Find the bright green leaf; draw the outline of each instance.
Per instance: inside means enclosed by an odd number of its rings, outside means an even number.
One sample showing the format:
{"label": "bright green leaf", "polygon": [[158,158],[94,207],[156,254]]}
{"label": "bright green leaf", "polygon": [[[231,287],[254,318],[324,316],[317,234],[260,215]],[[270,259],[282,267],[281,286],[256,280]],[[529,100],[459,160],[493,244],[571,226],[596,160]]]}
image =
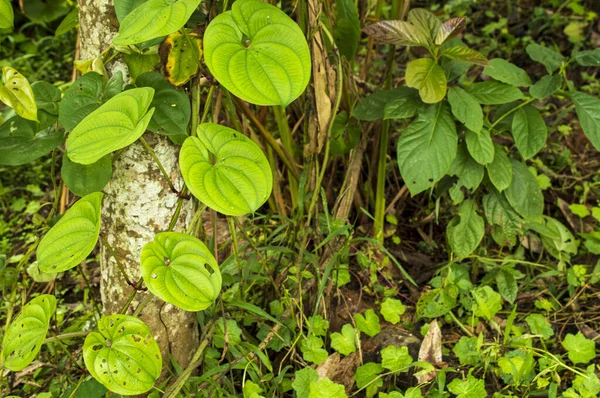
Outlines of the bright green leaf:
{"label": "bright green leaf", "polygon": [[163,300],[187,311],[200,311],[210,307],[220,293],[222,279],[219,267],[210,250],[198,239],[192,236],[176,232],[162,232],[155,235],[153,241],[146,244],[142,249],[140,256],[140,265],[142,276],[149,291]]}
{"label": "bright green leaf", "polygon": [[358,313],[354,315],[354,319],[358,330],[372,337],[380,333],[381,330],[378,316],[372,309],[368,309],[364,316]]}
{"label": "bright green leaf", "polygon": [[106,155],[90,165],[84,165],[72,162],[66,155],[62,158],[61,177],[71,192],[81,197],[91,193],[101,191],[111,179],[112,175],[112,163],[110,155]]}
{"label": "bright green leaf", "polygon": [[475,300],[473,308],[473,312],[475,316],[483,317],[490,321],[495,316],[498,311],[502,309],[502,299],[500,294],[496,292],[489,286],[482,286],[471,291],[472,295]]}
{"label": "bright green leaf", "polygon": [[243,398],[264,398],[264,396],[259,394],[263,391],[261,387],[253,382],[249,380],[246,380],[243,386]]}
{"label": "bright green leaf", "polygon": [[483,66],[488,66],[489,62],[486,57],[477,51],[472,49],[465,46],[455,46],[444,49],[441,53],[441,55],[452,60]]}
{"label": "bright green leaf", "polygon": [[441,22],[434,14],[427,10],[422,8],[414,8],[409,11],[408,16],[408,22],[417,28],[422,30],[433,40],[441,25]]}
{"label": "bright green leaf", "polygon": [[418,89],[421,98],[423,102],[432,104],[441,101],[446,94],[447,85],[446,76],[443,69],[433,60],[429,58],[420,58],[409,63],[407,67],[405,77],[407,86]]}
{"label": "bright green leaf", "polygon": [[355,342],[356,336],[356,330],[349,324],[345,324],[342,328],[340,333],[335,332],[330,335],[331,343],[331,347],[338,352],[346,356],[356,351],[356,346]]}
{"label": "bright green leaf", "polygon": [[543,315],[539,314],[531,314],[526,317],[525,321],[526,321],[532,334],[537,335],[541,335],[543,339],[548,339],[555,333],[547,319]]}
{"label": "bright green leaf", "polygon": [[312,382],[310,385],[310,390],[308,398],[348,398],[345,392],[344,386],[333,382],[326,377],[318,381]]}
{"label": "bright green leaf", "polygon": [[430,106],[414,121],[410,125],[401,135],[397,142],[398,164],[403,178],[413,196],[431,187],[446,174],[457,152],[457,143],[458,139],[455,124],[448,105],[443,102]]}
{"label": "bright green leaf", "polygon": [[490,65],[484,68],[483,73],[498,81],[514,86],[523,86],[527,87],[531,85],[531,80],[528,75],[524,70],[509,62],[503,59],[496,58],[489,61]]}
{"label": "bright green leaf", "polygon": [[39,352],[48,331],[50,321],[56,309],[56,299],[53,295],[43,294],[31,300],[22,308],[21,312],[12,322],[8,327],[4,336],[2,353],[5,367],[13,371],[19,371],[23,369],[33,361]]}
{"label": "bright green leaf", "polygon": [[560,68],[565,58],[558,52],[551,48],[540,45],[541,44],[531,43],[526,47],[526,51],[531,59],[545,66],[549,74],[551,74]]}
{"label": "bright green leaf", "polygon": [[102,76],[95,72],[89,72],[78,78],[69,88],[65,93],[59,105],[59,122],[68,132],[73,130],[83,119],[98,108],[102,102],[103,80]]}
{"label": "bright green leaf", "polygon": [[14,14],[12,6],[10,0],[0,0],[0,29],[12,29],[14,25]]}
{"label": "bright green leaf", "polygon": [[595,148],[600,151],[600,99],[580,92],[574,92],[570,94],[574,104],[575,104],[576,112],[583,130],[586,135]]}
{"label": "bright green leaf", "polygon": [[119,0],[114,3],[115,12],[119,23],[122,23],[127,16],[129,14],[135,9],[148,0]]}
{"label": "bright green leaf", "polygon": [[383,372],[384,368],[380,364],[372,362],[368,362],[358,367],[354,376],[354,379],[358,388],[361,389],[367,386],[373,385],[377,385],[379,387],[383,385],[383,380],[379,378],[378,380],[378,375]]}
{"label": "bright green leaf", "polygon": [[572,204],[567,208],[574,214],[581,218],[585,218],[591,214],[587,206],[583,204]]}
{"label": "bright green leaf", "polygon": [[506,197],[511,205],[520,215],[526,219],[533,219],[542,215],[544,204],[544,200],[541,189],[535,176],[530,172],[525,164],[514,159],[510,159],[513,172],[512,180],[505,192]]}
{"label": "bright green leaf", "polygon": [[546,143],[547,133],[546,123],[537,109],[530,105],[526,105],[515,112],[512,124],[512,132],[517,148],[524,159],[529,159],[542,149]]}
{"label": "bright green leaf", "polygon": [[294,379],[292,383],[293,388],[296,393],[296,398],[308,398],[310,390],[311,383],[319,381],[319,375],[317,371],[309,367],[307,367],[295,372]]}
{"label": "bright green leaf", "polygon": [[492,162],[486,165],[486,167],[490,180],[495,187],[501,192],[509,187],[513,178],[513,170],[511,162],[506,153],[500,146],[494,144],[494,156]]}
{"label": "bright green leaf", "polygon": [[386,298],[382,303],[380,312],[386,321],[396,325],[400,320],[400,316],[403,315],[406,309],[400,300],[391,298]]}
{"label": "bright green leaf", "polygon": [[151,389],[161,373],[162,365],[162,359],[160,349],[150,329],[140,319],[126,315],[109,315],[101,318],[98,324],[98,332],[92,332],[86,337],[83,347],[83,356],[86,367],[92,376],[112,392],[125,395],[136,395],[145,393]]}
{"label": "bright green leaf", "polygon": [[99,235],[101,202],[104,195],[100,192],[95,192],[78,200],[46,234],[42,239],[37,249],[37,259],[41,270],[50,273],[62,272],[74,267],[87,258],[96,245]]}
{"label": "bright green leaf", "polygon": [[446,287],[433,289],[426,293],[421,295],[417,303],[417,314],[419,318],[436,318],[445,315],[456,305],[456,300],[458,293],[458,289],[454,286],[448,286]]}
{"label": "bright green leaf", "polygon": [[[90,114],[75,127],[66,141],[67,155],[74,162],[84,164],[91,164],[108,154],[131,144],[139,138],[145,132],[155,109],[148,110],[155,91],[151,88],[145,87],[128,90],[115,96]],[[97,134],[100,129],[103,134]]]}
{"label": "bright green leaf", "polygon": [[254,212],[268,199],[272,189],[272,172],[267,159],[257,144],[242,134],[230,128],[216,124],[205,123],[198,126],[197,137],[190,137],[185,140],[180,152],[179,163],[183,178],[193,195],[209,207],[223,214],[238,216]]}
{"label": "bright green leaf", "polygon": [[382,349],[380,353],[382,358],[382,367],[393,372],[403,371],[402,372],[408,371],[408,367],[412,364],[413,360],[406,346],[399,347],[391,346],[387,346],[386,348]]}
{"label": "bright green leaf", "polygon": [[300,347],[305,361],[312,362],[319,365],[327,359],[329,355],[325,349],[323,349],[323,342],[321,338],[316,336],[311,336],[301,341]]}
{"label": "bright green leaf", "polygon": [[141,43],[160,37],[168,35],[182,28],[199,5],[200,0],[178,0],[174,1],[166,0],[148,0],[134,9],[124,18],[120,24],[119,32],[113,39],[113,44],[123,46]]}
{"label": "bright green leaf", "polygon": [[37,106],[35,100],[33,91],[27,79],[13,68],[6,66],[2,68],[2,77],[4,85],[0,87],[0,101],[13,109],[17,115],[29,120],[37,121]]}
{"label": "bright green leaf", "polygon": [[562,343],[562,346],[567,350],[569,359],[575,364],[580,363],[587,363],[596,357],[595,346],[595,342],[586,338],[580,331],[577,335],[567,334]]}
{"label": "bright green leaf", "polygon": [[463,366],[469,365],[474,366],[478,364],[481,360],[482,355],[480,349],[478,346],[478,338],[472,337],[462,336],[456,345],[454,346],[453,351],[459,360],[460,364]]}
{"label": "bright green leaf", "polygon": [[480,104],[489,105],[498,105],[512,102],[523,98],[523,94],[519,88],[511,85],[506,84],[496,81],[491,80],[479,83],[475,83],[467,87],[466,91],[476,98],[476,99]]}
{"label": "bright green leaf", "polygon": [[57,37],[65,34],[73,29],[75,29],[79,23],[79,10],[75,7],[61,22],[57,28],[55,32],[55,37]]}
{"label": "bright green leaf", "polygon": [[233,3],[231,10],[219,15],[211,21],[204,35],[204,59],[210,71],[221,84],[235,95],[244,100],[257,105],[280,105],[285,107],[296,99],[305,89],[309,81],[311,72],[311,61],[309,48],[303,32],[296,23],[277,7],[257,0],[239,0]]}
{"label": "bright green leaf", "polygon": [[466,380],[461,380],[458,378],[453,379],[451,383],[448,384],[448,390],[459,398],[487,398],[487,393],[485,389],[485,385],[484,380],[478,379],[471,375],[470,374]]}
{"label": "bright green leaf", "polygon": [[469,130],[466,131],[465,136],[465,140],[469,154],[477,162],[482,165],[486,165],[490,163],[494,160],[495,153],[494,144],[491,138],[490,132],[486,129],[482,129],[481,133],[477,134]]}

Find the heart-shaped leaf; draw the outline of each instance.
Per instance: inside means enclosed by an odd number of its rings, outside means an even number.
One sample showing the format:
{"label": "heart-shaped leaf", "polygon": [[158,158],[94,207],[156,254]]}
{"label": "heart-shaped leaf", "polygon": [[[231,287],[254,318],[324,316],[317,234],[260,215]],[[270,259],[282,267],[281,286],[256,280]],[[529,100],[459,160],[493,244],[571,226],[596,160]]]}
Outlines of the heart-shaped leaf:
{"label": "heart-shaped leaf", "polygon": [[11,4],[10,0],[0,0],[0,29],[6,29],[13,28],[14,24],[14,13]]}
{"label": "heart-shaped leaf", "polygon": [[88,115],[95,110],[101,105],[102,101],[103,79],[101,75],[95,72],[89,72],[77,79],[69,88],[65,93],[60,103],[59,110],[59,123],[64,127],[66,131],[71,131]]}
{"label": "heart-shaped leaf", "polygon": [[106,155],[96,162],[89,165],[84,165],[72,162],[65,156],[62,160],[61,177],[71,192],[79,196],[84,196],[94,192],[101,191],[106,185],[112,177],[112,163],[110,155]]}
{"label": "heart-shaped leaf", "polygon": [[221,274],[217,262],[207,247],[198,239],[189,235],[173,232],[162,232],[155,235],[153,242],[149,242],[142,248],[140,264],[142,276],[150,292],[167,302],[187,311],[200,311],[209,307],[219,294],[221,286]]}
{"label": "heart-shaped leaf", "polygon": [[281,10],[269,4],[256,0],[239,0],[232,4],[232,10],[221,14],[211,21],[204,35],[204,59],[210,71],[221,84],[235,95],[244,100],[259,105],[277,105],[286,106],[296,99],[305,89],[310,79],[311,67],[310,53],[307,42],[299,26]]}
{"label": "heart-shaped leaf", "polygon": [[66,142],[67,154],[72,161],[83,164],[90,164],[94,163],[104,156],[112,152],[125,147],[137,140],[145,131],[155,110],[153,109],[148,110],[154,94],[154,89],[146,87],[129,90],[121,93],[112,98],[81,121],[68,137]]}
{"label": "heart-shaped leaf", "polygon": [[48,232],[42,239],[37,249],[37,258],[40,270],[50,273],[62,272],[74,267],[85,259],[91,252],[95,246],[99,236],[101,203],[103,195],[101,192],[95,192],[78,200]]}
{"label": "heart-shaped leaf", "polygon": [[419,94],[423,102],[428,103],[436,103],[442,100],[446,94],[447,86],[447,82],[445,73],[442,67],[438,65],[435,61],[429,58],[422,58],[413,61],[408,64],[405,77],[407,86],[415,88],[419,90]]}
{"label": "heart-shaped leaf", "polygon": [[3,79],[4,85],[0,87],[0,101],[12,108],[20,116],[26,119],[37,121],[37,108],[33,91],[27,79],[16,70],[13,68],[6,66],[2,69],[3,73]]}
{"label": "heart-shaped leaf", "polygon": [[160,37],[165,36],[177,31],[182,28],[199,5],[200,0],[149,0],[144,3],[134,8],[123,20],[120,25],[119,33],[113,39],[113,44],[123,46],[137,44]]}
{"label": "heart-shaped leaf", "polygon": [[179,163],[182,175],[192,194],[209,207],[223,214],[237,216],[255,212],[268,198],[272,189],[272,172],[265,156],[261,150],[252,140],[230,128],[212,123],[205,123],[198,126],[197,137],[190,137],[185,140],[180,152]]}
{"label": "heart-shaped leaf", "polygon": [[125,315],[112,315],[102,317],[98,324],[98,332],[92,332],[86,337],[83,348],[83,356],[86,367],[92,376],[112,392],[125,395],[136,395],[145,393],[153,387],[162,370],[162,358],[158,344],[154,339],[151,331],[145,323],[137,318]]}
{"label": "heart-shaped leaf", "polygon": [[16,116],[3,123],[0,127],[0,164],[5,165],[20,165],[25,164],[37,159],[53,150],[64,142],[64,135],[49,128],[37,132],[38,123],[33,121],[27,120],[19,116]]}
{"label": "heart-shaped leaf", "polygon": [[155,110],[147,129],[159,134],[170,135],[187,134],[187,128],[191,114],[191,108],[189,99],[184,92],[176,89],[166,81],[161,73],[155,72],[149,72],[143,74],[137,78],[136,83],[137,87],[150,87],[154,89],[154,96],[150,106],[154,108]]}
{"label": "heart-shaped leaf", "polygon": [[176,86],[180,86],[184,84],[197,73],[202,55],[201,45],[202,41],[198,35],[191,32],[184,34],[179,32],[175,32],[166,39],[164,44],[168,49],[167,62],[165,66],[165,74],[170,83]]}
{"label": "heart-shaped leaf", "polygon": [[53,295],[44,294],[33,299],[23,307],[21,312],[13,321],[8,328],[4,337],[3,346],[3,352],[4,366],[13,371],[19,371],[23,369],[32,362],[39,352],[48,331],[50,321],[56,309],[56,299]]}

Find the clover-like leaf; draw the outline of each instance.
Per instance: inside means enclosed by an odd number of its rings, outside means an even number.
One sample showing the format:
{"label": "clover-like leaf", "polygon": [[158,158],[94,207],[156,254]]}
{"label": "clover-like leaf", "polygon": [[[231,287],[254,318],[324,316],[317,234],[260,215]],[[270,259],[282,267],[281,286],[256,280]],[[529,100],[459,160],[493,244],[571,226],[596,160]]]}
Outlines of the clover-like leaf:
{"label": "clover-like leaf", "polygon": [[70,134],[66,141],[67,155],[74,162],[84,164],[93,164],[105,155],[127,146],[137,140],[145,131],[155,110],[153,109],[148,110],[154,94],[154,89],[146,87],[129,90],[116,95],[81,121]]}
{"label": "clover-like leaf", "polygon": [[26,119],[37,121],[37,106],[35,100],[33,91],[27,79],[16,70],[13,68],[6,66],[2,70],[2,76],[4,85],[0,87],[0,101],[12,108],[20,116]]}
{"label": "clover-like leaf", "polygon": [[153,240],[142,247],[140,264],[141,272],[147,287],[151,292],[165,301],[185,310],[190,311],[198,311],[206,309],[214,302],[220,291],[222,279],[218,264],[208,248],[198,239],[192,236],[175,232],[162,232],[155,235]]}
{"label": "clover-like leaf", "polygon": [[447,86],[446,76],[442,67],[438,65],[435,61],[429,58],[420,58],[409,63],[407,67],[405,76],[407,86],[418,89],[422,101],[426,103],[436,103],[442,100],[446,94]]}
{"label": "clover-like leaf", "polygon": [[466,17],[457,17],[444,22],[439,28],[437,32],[435,40],[435,44],[439,46],[441,45],[446,41],[460,34],[465,27],[466,21]]}
{"label": "clover-like leaf", "polygon": [[204,59],[210,71],[221,84],[235,95],[244,100],[257,105],[277,105],[286,106],[296,99],[305,89],[310,79],[311,67],[310,53],[307,42],[300,27],[280,9],[269,4],[256,0],[239,0],[232,4],[232,10],[219,15],[211,21],[204,35]]}
{"label": "clover-like leaf", "polygon": [[6,29],[13,28],[14,24],[14,13],[11,4],[10,0],[0,0],[0,29]]}
{"label": "clover-like leaf", "polygon": [[3,344],[3,354],[4,366],[13,371],[19,371],[23,369],[32,362],[39,352],[48,331],[50,321],[56,309],[56,298],[52,295],[44,294],[33,299],[23,307],[22,311],[13,321],[8,328],[4,337]]}
{"label": "clover-like leaf", "polygon": [[272,172],[265,156],[259,147],[252,140],[230,128],[212,123],[205,123],[198,126],[197,137],[190,137],[185,140],[180,152],[179,163],[182,175],[191,193],[209,207],[225,215],[238,216],[254,212],[268,199],[272,189]]}
{"label": "clover-like leaf", "polygon": [[101,202],[104,195],[100,192],[94,192],[78,200],[49,231],[42,239],[37,249],[37,258],[40,270],[50,273],[62,272],[74,267],[86,258],[91,252],[95,246],[99,235]]}
{"label": "clover-like leaf", "polygon": [[112,392],[125,395],[136,395],[145,393],[153,387],[162,370],[162,358],[158,344],[154,339],[151,331],[145,323],[137,318],[125,315],[112,315],[102,317],[98,324],[98,332],[92,332],[86,337],[83,348],[83,356],[86,367],[92,376]]}
{"label": "clover-like leaf", "polygon": [[200,0],[149,0],[135,8],[124,18],[120,25],[119,33],[113,39],[113,44],[123,46],[137,44],[173,33],[182,28],[199,5]]}

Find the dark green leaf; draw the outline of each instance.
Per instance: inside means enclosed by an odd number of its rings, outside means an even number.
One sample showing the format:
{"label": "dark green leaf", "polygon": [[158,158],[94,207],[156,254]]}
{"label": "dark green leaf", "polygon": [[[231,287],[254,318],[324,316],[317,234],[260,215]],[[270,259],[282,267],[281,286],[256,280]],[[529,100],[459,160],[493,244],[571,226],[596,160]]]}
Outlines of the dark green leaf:
{"label": "dark green leaf", "polygon": [[513,178],[513,170],[509,159],[505,151],[499,146],[494,144],[494,154],[493,161],[486,166],[490,180],[495,187],[501,192],[508,188]]}
{"label": "dark green leaf", "polygon": [[448,174],[459,178],[459,184],[469,189],[474,190],[478,187],[482,180],[484,175],[484,167],[475,161],[470,155],[465,143],[461,143],[458,147],[457,154],[450,167]]}
{"label": "dark green leaf", "polygon": [[560,53],[551,48],[540,45],[535,43],[531,43],[526,47],[526,51],[531,59],[545,66],[549,74],[551,74],[560,68],[563,62],[564,58]]}
{"label": "dark green leaf", "polygon": [[414,98],[417,92],[416,90],[406,87],[397,88],[388,90],[379,90],[363,98],[361,98],[356,106],[352,111],[351,115],[357,119],[365,121],[372,121],[384,119],[386,107],[393,102],[398,101],[406,101],[412,104],[412,100],[408,98]]}
{"label": "dark green leaf", "polygon": [[466,91],[475,97],[480,104],[489,105],[498,105],[507,103],[518,100],[523,98],[523,94],[519,88],[499,82],[490,80],[485,82],[475,83],[466,88]]}
{"label": "dark green leaf", "polygon": [[538,153],[545,145],[547,136],[547,128],[544,120],[536,108],[530,105],[527,105],[517,110],[514,114],[512,125],[512,134],[515,140],[515,143],[520,153],[524,159],[528,159]]}
{"label": "dark green leaf", "polygon": [[79,12],[77,8],[74,8],[62,21],[55,31],[55,38],[62,35],[77,27],[79,20]]}
{"label": "dark green leaf", "polygon": [[464,258],[473,252],[479,246],[484,234],[484,223],[482,217],[477,214],[473,200],[469,199],[464,201],[461,205],[459,211],[459,215],[453,219],[447,228],[447,237],[453,252],[460,258]]}
{"label": "dark green leaf", "polygon": [[460,87],[454,86],[449,88],[448,93],[448,101],[450,104],[454,116],[470,130],[478,134],[480,133],[483,126],[483,112],[481,107],[475,98]]}
{"label": "dark green leaf", "polygon": [[356,5],[354,0],[336,0],[336,11],[335,26],[333,32],[334,39],[342,55],[343,55],[349,60],[353,60],[357,49],[361,33],[359,17]]}
{"label": "dark green leaf", "polygon": [[69,88],[65,93],[60,103],[59,110],[59,123],[64,127],[67,132],[72,131],[77,125],[82,120],[101,105],[102,92],[103,88],[103,80],[101,75],[95,72],[89,72],[77,79]]}
{"label": "dark green leaf", "polygon": [[544,200],[540,186],[535,176],[529,170],[525,164],[514,159],[510,159],[513,171],[513,175],[511,183],[505,192],[507,200],[511,205],[520,215],[526,219],[535,219],[543,214]]}
{"label": "dark green leaf", "polygon": [[586,135],[595,148],[600,151],[600,101],[598,98],[579,92],[572,92],[571,96],[576,108],[576,112],[579,118],[580,123],[583,130]]}
{"label": "dark green leaf", "polygon": [[600,48],[597,48],[593,50],[579,51],[574,51],[572,55],[578,64],[582,66],[591,66],[600,67]]}
{"label": "dark green leaf", "polygon": [[531,86],[529,91],[532,96],[537,99],[543,99],[553,94],[557,90],[561,88],[562,82],[562,77],[559,75],[550,76],[552,75],[546,75],[537,82],[532,86]]}
{"label": "dark green leaf", "polygon": [[485,165],[491,163],[494,158],[494,144],[491,138],[489,130],[485,129],[482,129],[481,133],[477,134],[469,130],[466,131],[465,136],[465,141],[470,155],[480,164]]}
{"label": "dark green leaf", "polygon": [[15,116],[0,125],[0,164],[13,166],[25,164],[37,159],[53,150],[64,142],[64,137],[62,133],[56,132],[49,128],[37,132],[37,127],[38,123]]}
{"label": "dark green leaf", "polygon": [[61,171],[61,177],[71,192],[81,197],[89,194],[93,192],[101,191],[112,177],[112,164],[110,155],[106,155],[96,162],[89,165],[84,165],[72,162],[67,156],[64,156]]}

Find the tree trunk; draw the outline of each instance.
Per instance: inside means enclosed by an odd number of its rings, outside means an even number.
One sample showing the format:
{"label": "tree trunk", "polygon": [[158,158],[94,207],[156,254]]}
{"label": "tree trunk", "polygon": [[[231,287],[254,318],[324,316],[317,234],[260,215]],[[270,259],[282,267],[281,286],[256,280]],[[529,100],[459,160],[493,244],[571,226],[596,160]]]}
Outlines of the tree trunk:
{"label": "tree trunk", "polygon": [[[136,142],[119,153],[113,165],[113,177],[104,190],[105,196],[103,202],[101,235],[113,249],[129,280],[135,283],[140,278],[139,257],[142,246],[151,241],[156,233],[167,230],[177,204],[177,197],[171,190],[151,157],[140,143]],[[139,316],[151,329],[161,348],[165,365],[169,363],[168,351],[183,368],[187,365],[198,344],[198,332],[195,314],[181,310],[155,297],[144,308]],[[119,27],[111,0],[79,0],[79,17],[81,41],[81,59],[94,59],[110,46],[111,38]],[[101,269],[101,294],[104,314],[120,313],[133,290],[127,282],[110,251],[101,241],[100,259]],[[148,133],[145,137],[177,188],[183,186],[177,164],[178,150],[167,138]],[[175,230],[184,229],[190,221],[192,212],[191,201],[185,201]],[[129,308],[128,313],[132,312],[150,293],[138,292]],[[117,59],[107,69],[113,72],[120,70],[127,77],[127,69],[124,63]]]}

